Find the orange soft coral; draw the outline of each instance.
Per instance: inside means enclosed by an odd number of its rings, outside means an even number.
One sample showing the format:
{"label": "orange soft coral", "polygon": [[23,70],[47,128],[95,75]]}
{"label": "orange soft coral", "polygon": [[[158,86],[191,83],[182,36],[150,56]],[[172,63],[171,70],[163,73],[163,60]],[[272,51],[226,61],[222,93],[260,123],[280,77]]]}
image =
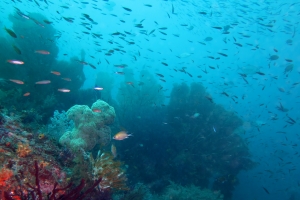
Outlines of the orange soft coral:
{"label": "orange soft coral", "polygon": [[3,167],[0,171],[0,187],[2,187],[6,186],[6,181],[12,177],[13,175],[13,171],[8,169],[4,167],[4,169]]}
{"label": "orange soft coral", "polygon": [[17,153],[19,157],[24,157],[28,156],[31,152],[32,151],[30,147],[29,148],[29,144],[26,144],[18,143],[18,146]]}

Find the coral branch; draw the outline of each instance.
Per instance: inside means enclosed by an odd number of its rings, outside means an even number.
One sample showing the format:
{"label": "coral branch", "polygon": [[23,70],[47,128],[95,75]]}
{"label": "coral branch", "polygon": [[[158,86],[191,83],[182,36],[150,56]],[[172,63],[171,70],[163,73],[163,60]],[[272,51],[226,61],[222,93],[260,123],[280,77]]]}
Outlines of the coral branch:
{"label": "coral branch", "polygon": [[86,180],[82,179],[79,185],[75,188],[69,193],[66,195],[65,195],[63,199],[72,199],[70,200],[74,199],[78,199],[77,198],[84,187],[85,185],[85,181]]}
{"label": "coral branch", "polygon": [[96,181],[95,182],[91,187],[87,189],[81,197],[82,198],[84,198],[87,194],[91,193],[94,188],[101,182],[102,178],[100,178]]}
{"label": "coral branch", "polygon": [[64,191],[68,189],[72,186],[72,183],[69,183],[66,187],[57,189],[56,188],[58,184],[57,181],[54,185],[54,187],[52,191],[51,195],[49,199],[51,200],[55,200],[56,199],[55,196],[59,191]]}
{"label": "coral branch", "polygon": [[40,200],[42,200],[42,193],[40,188],[39,177],[39,169],[37,161],[34,162],[35,170],[35,178],[36,178],[35,180],[36,184],[36,188],[39,199]]}
{"label": "coral branch", "polygon": [[38,200],[42,200],[43,199],[42,192],[40,187],[39,176],[39,169],[37,161],[35,159],[34,163],[35,171],[35,181],[36,187],[34,187],[28,183],[26,183],[27,186],[32,189],[37,193],[38,199]]}
{"label": "coral branch", "polygon": [[101,182],[101,178],[100,178],[90,187],[83,193],[82,192],[82,191],[85,186],[85,181],[86,180],[82,179],[79,185],[73,189],[69,193],[65,195],[61,195],[60,197],[56,198],[55,197],[56,193],[59,191],[68,189],[72,184],[71,182],[67,187],[59,189],[54,189],[56,188],[56,184],[54,187],[53,192],[50,198],[50,200],[80,200],[84,199],[85,196],[92,192],[95,187]]}
{"label": "coral branch", "polygon": [[4,200],[15,200],[7,193],[9,192],[4,192]]}

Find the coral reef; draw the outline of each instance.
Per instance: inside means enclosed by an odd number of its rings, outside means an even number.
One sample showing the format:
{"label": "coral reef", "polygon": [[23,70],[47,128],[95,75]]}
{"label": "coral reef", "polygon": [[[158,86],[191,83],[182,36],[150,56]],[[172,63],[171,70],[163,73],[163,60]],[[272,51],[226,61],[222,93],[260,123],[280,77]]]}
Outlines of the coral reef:
{"label": "coral reef", "polygon": [[[91,153],[87,153],[82,149],[78,152],[78,156],[74,157],[72,152],[65,148],[61,148],[54,142],[45,136],[41,139],[39,133],[25,131],[26,127],[21,123],[15,120],[21,118],[15,115],[11,116],[1,113],[0,116],[0,161],[1,165],[0,170],[0,198],[4,200],[19,199],[63,199],[73,200],[82,199],[96,199],[109,200],[113,189],[122,190],[127,188],[125,184],[126,178],[119,161],[113,160],[113,156],[109,156],[109,153],[102,154],[105,155],[94,160]],[[104,176],[103,184],[101,176]],[[109,120],[103,119],[107,123]]]}
{"label": "coral reef", "polygon": [[62,135],[59,141],[61,145],[66,146],[74,151],[82,148],[86,151],[93,149],[96,144],[103,146],[107,145],[110,141],[111,137],[111,129],[106,125],[113,123],[115,117],[115,113],[114,108],[102,100],[98,100],[93,104],[91,108],[85,105],[76,105],[70,108],[67,112],[68,119],[73,120],[75,126],[72,131],[68,131]]}
{"label": "coral reef", "polygon": [[0,172],[1,185],[0,190],[3,196],[5,191],[9,191],[9,195],[13,194],[19,196],[28,196],[31,190],[30,186],[34,186],[36,182],[36,178],[34,168],[34,166],[38,166],[40,175],[38,176],[40,188],[44,198],[50,192],[51,192],[55,183],[59,183],[58,186],[63,186],[67,184],[67,176],[63,169],[56,160],[56,156],[58,156],[60,149],[49,140],[45,140],[40,144],[38,136],[39,135],[25,131],[23,126],[15,121],[14,118],[18,119],[18,116],[8,117],[10,116],[3,115],[2,123],[0,126],[0,134],[1,140],[0,145],[1,151],[0,156],[0,160],[2,164],[1,174]]}
{"label": "coral reef", "polygon": [[[166,181],[171,180],[184,186],[193,184],[203,188],[208,188],[211,180],[218,176],[227,176],[236,177],[241,170],[251,169],[255,163],[251,160],[251,156],[246,144],[240,134],[236,131],[238,127],[242,125],[242,121],[235,113],[227,111],[221,106],[214,103],[204,87],[199,83],[192,83],[191,85],[183,84],[174,85],[170,97],[170,103],[166,106],[158,106],[154,107],[150,104],[141,106],[136,105],[132,105],[131,110],[147,111],[132,116],[132,113],[125,112],[125,116],[120,116],[120,122],[131,121],[130,131],[134,133],[134,137],[122,143],[118,143],[117,150],[122,152],[122,159],[126,160],[126,164],[137,167],[129,167],[127,170],[131,181],[142,181],[148,184],[154,184],[151,188],[154,192],[159,192],[167,186]],[[232,191],[239,181],[228,181],[226,188]],[[230,198],[231,192],[225,193],[222,187],[216,187],[224,196],[224,198]],[[132,124],[134,121],[136,125]]]}

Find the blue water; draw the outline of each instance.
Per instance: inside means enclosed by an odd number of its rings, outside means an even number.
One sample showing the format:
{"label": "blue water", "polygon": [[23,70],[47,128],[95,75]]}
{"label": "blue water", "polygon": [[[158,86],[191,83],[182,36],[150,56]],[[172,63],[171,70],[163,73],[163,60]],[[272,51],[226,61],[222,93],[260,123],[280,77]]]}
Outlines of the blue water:
{"label": "blue water", "polygon": [[[120,159],[130,166],[134,166],[137,161],[149,162],[149,166],[156,166],[155,162],[163,163],[170,154],[165,152],[182,152],[182,148],[189,148],[191,144],[194,150],[191,159],[196,159],[195,152],[200,155],[203,147],[190,143],[182,144],[198,137],[198,132],[188,131],[184,138],[176,138],[177,131],[185,131],[173,124],[193,124],[193,114],[205,112],[211,104],[191,107],[177,102],[181,107],[177,115],[171,116],[168,107],[172,101],[172,91],[174,84],[183,84],[201,83],[205,89],[205,97],[210,96],[215,104],[222,106],[228,112],[233,113],[242,120],[237,133],[244,141],[255,165],[252,169],[239,171],[236,175],[238,181],[232,194],[232,200],[275,199],[300,199],[299,142],[299,108],[300,59],[299,26],[300,3],[292,0],[280,1],[257,1],[251,0],[241,1],[228,0],[183,1],[131,0],[125,1],[117,0],[113,1],[89,0],[84,1],[70,0],[2,0],[0,4],[1,27],[0,36],[9,44],[21,44],[22,34],[26,35],[50,26],[56,30],[51,39],[58,48],[52,58],[57,61],[73,62],[78,65],[74,57],[93,65],[96,69],[88,65],[83,66],[85,78],[84,83],[75,87],[94,91],[95,85],[103,87],[102,97],[105,101],[105,87],[109,88],[110,104],[121,106],[115,108],[117,116],[123,112],[124,116],[118,119],[123,127],[134,133],[133,140],[116,144],[120,151]],[[142,97],[160,94],[159,105],[151,101],[145,101],[146,105],[134,105],[126,111],[122,110],[123,97],[128,98],[135,97],[141,89],[141,81],[149,93],[141,93]],[[27,33],[16,33],[19,37],[15,40],[3,28],[13,29],[12,14],[17,22],[32,23]],[[223,122],[210,120],[202,118],[209,121],[205,131],[211,131],[216,141],[224,127],[217,127]],[[29,43],[40,42],[40,48],[45,50],[46,44],[41,42],[51,38],[36,37],[21,49],[23,55],[33,51]],[[20,79],[35,76],[35,72],[9,77],[0,73],[0,79]],[[43,111],[53,114],[54,108],[59,110],[68,109],[62,99],[51,109]],[[74,95],[74,102],[84,102],[91,105],[95,100]],[[184,178],[184,163],[171,168]],[[25,17],[32,16],[34,12],[44,17],[37,20],[42,26]],[[209,186],[222,173],[216,170],[211,172]],[[52,61],[37,60],[40,67],[54,65]],[[188,89],[181,89],[173,97],[183,98]],[[198,184],[192,181],[180,178],[177,182]],[[128,151],[130,155],[137,153],[139,158],[129,160]],[[141,181],[149,182],[145,174],[141,173]],[[27,16],[15,15],[17,9]],[[118,68],[113,65],[124,65],[128,67]],[[178,149],[170,149],[176,142]],[[5,57],[2,63],[14,57]],[[164,171],[160,171],[158,177],[164,175]],[[93,97],[101,98],[97,92]],[[102,35],[96,38],[92,33]],[[73,18],[71,23],[65,18]],[[47,25],[44,19],[52,23]],[[140,177],[133,177],[136,182]],[[82,14],[88,14],[88,19]],[[198,153],[194,148],[200,148]],[[25,57],[15,55],[21,59]],[[157,174],[159,170],[151,173]]]}

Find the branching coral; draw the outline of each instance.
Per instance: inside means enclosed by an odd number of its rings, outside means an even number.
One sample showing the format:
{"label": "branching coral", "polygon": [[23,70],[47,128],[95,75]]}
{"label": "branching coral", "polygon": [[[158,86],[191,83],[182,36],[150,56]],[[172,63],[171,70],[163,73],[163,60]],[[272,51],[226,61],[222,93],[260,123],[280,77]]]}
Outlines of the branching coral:
{"label": "branching coral", "polygon": [[114,159],[113,155],[111,153],[107,152],[101,154],[99,150],[97,157],[94,159],[92,153],[85,152],[82,148],[80,151],[77,151],[77,154],[74,160],[75,165],[72,169],[72,179],[77,180],[80,178],[83,178],[89,182],[93,182],[101,177],[102,180],[98,187],[101,192],[110,194],[116,190],[127,190],[126,181],[127,179],[125,175],[125,170],[122,169],[122,163]]}
{"label": "branching coral", "polygon": [[[1,191],[2,195],[2,199],[6,200],[17,199],[36,199],[41,200],[45,199],[54,200],[58,199],[63,200],[73,200],[84,199],[88,194],[92,192],[97,185],[101,182],[101,178],[97,179],[94,183],[83,192],[83,191],[86,186],[86,182],[82,179],[80,183],[77,187],[71,187],[74,185],[71,183],[64,187],[59,187],[59,183],[51,181],[49,176],[46,177],[49,179],[48,188],[49,186],[49,191],[44,191],[45,187],[44,183],[45,176],[45,172],[41,169],[44,168],[40,166],[36,160],[34,163],[34,171],[32,172],[31,179],[35,179],[32,183],[24,182],[17,187],[13,190],[5,190],[5,188]],[[6,172],[12,170],[4,170],[6,171],[1,170],[0,174],[1,176],[3,171],[5,174],[5,179],[8,180],[11,176],[12,172]]]}
{"label": "branching coral", "polygon": [[119,161],[115,161],[113,156],[109,153],[104,153],[100,154],[100,152],[95,160],[91,157],[93,168],[93,175],[96,180],[98,177],[102,177],[102,181],[99,185],[101,190],[109,190],[113,189],[118,190],[128,190],[126,183],[125,183],[127,179],[125,175],[124,170],[122,170],[121,165],[122,163]]}

